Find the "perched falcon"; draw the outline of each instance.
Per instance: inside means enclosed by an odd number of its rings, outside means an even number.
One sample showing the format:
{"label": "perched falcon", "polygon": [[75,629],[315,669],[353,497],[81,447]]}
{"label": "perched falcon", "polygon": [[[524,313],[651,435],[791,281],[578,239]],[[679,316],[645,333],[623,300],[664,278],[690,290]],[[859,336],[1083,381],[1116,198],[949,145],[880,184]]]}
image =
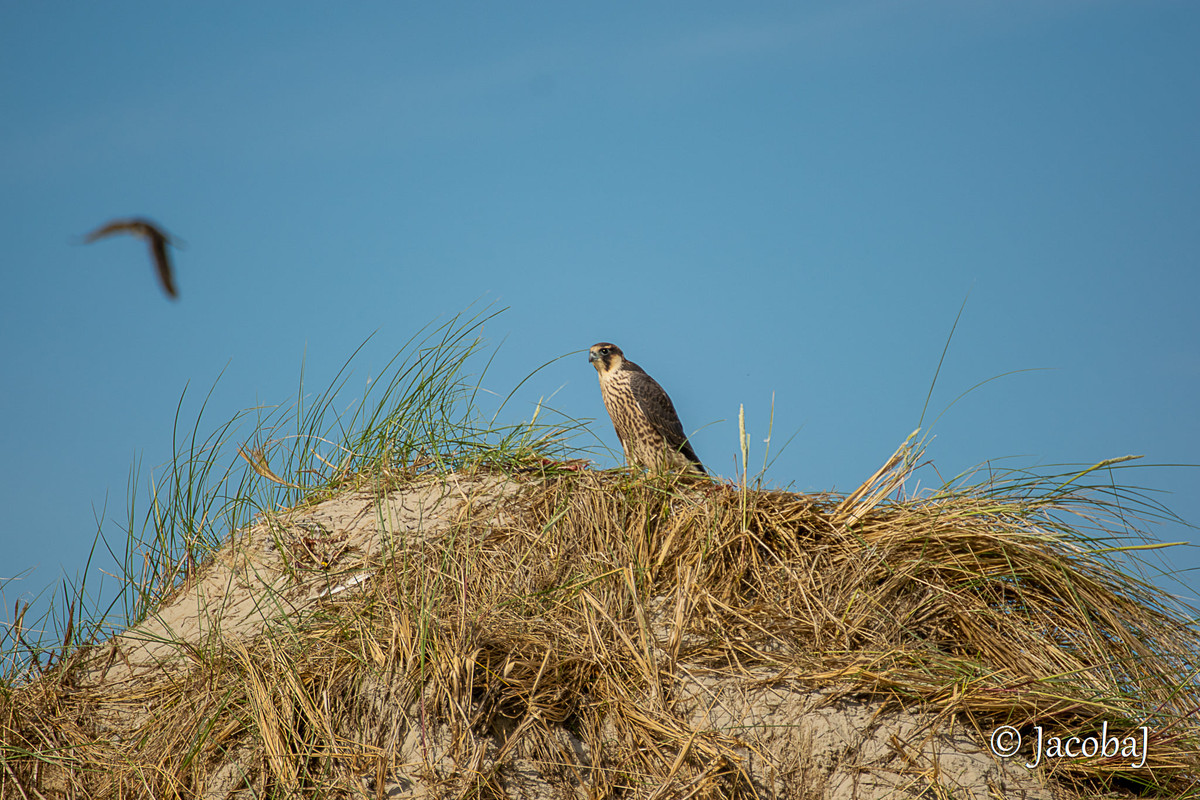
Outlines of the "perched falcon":
{"label": "perched falcon", "polygon": [[681,422],[669,397],[660,385],[635,363],[626,360],[620,347],[603,341],[590,347],[589,360],[597,370],[604,403],[623,447],[627,463],[653,470],[664,467],[684,469],[707,474],[688,441]]}
{"label": "perched falcon", "polygon": [[176,243],[171,237],[150,221],[138,217],[113,221],[89,233],[84,239],[84,243],[91,243],[101,238],[120,233],[128,233],[148,241],[160,281],[166,294],[173,299],[177,298],[177,292],[173,281],[170,261],[167,250],[167,244],[175,245]]}

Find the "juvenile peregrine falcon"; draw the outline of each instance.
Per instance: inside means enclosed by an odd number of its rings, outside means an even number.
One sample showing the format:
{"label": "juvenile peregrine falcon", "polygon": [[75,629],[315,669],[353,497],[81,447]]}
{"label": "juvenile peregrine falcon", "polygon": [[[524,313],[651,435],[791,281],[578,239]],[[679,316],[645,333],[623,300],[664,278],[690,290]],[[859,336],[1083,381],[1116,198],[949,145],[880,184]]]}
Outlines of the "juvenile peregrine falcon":
{"label": "juvenile peregrine falcon", "polygon": [[150,221],[139,218],[115,220],[89,233],[84,239],[84,243],[90,243],[102,238],[119,233],[128,233],[148,241],[162,287],[168,296],[173,299],[177,298],[177,292],[173,281],[167,249],[167,244],[177,244],[171,237]]}
{"label": "juvenile peregrine falcon", "polygon": [[691,447],[672,402],[662,387],[638,365],[625,359],[623,352],[614,344],[603,342],[590,347],[589,360],[597,370],[604,403],[623,447],[627,463],[653,470],[661,468],[679,468],[706,474],[703,466]]}

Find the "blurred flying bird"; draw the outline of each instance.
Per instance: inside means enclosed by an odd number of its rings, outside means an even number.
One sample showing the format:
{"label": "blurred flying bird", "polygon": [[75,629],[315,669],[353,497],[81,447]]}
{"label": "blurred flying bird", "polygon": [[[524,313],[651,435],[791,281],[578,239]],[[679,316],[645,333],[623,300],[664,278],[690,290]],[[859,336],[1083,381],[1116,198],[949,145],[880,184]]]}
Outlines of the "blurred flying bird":
{"label": "blurred flying bird", "polygon": [[167,249],[167,245],[178,246],[178,242],[153,223],[143,218],[131,218],[112,221],[86,235],[83,242],[88,243],[116,234],[127,233],[148,241],[160,281],[166,294],[173,299],[177,298],[177,291],[173,281],[171,265]]}

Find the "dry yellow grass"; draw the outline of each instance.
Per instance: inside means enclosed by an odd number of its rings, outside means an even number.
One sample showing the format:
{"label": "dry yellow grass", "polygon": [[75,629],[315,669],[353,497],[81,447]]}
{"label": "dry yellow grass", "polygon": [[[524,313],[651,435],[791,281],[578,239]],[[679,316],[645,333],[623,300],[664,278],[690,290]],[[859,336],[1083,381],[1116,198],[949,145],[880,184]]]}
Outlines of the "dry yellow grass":
{"label": "dry yellow grass", "polygon": [[[983,736],[999,724],[1066,734],[1148,725],[1151,746],[1145,766],[1135,771],[1119,759],[1057,760],[1042,774],[1087,796],[1118,790],[1179,797],[1200,775],[1198,640],[1189,613],[1129,576],[1063,524],[1064,514],[1094,512],[1096,501],[1064,492],[1001,491],[991,486],[895,502],[870,489],[852,498],[754,490],[682,478],[560,469],[540,462],[512,475],[500,494],[463,505],[454,522],[435,536],[406,538],[369,564],[371,578],[253,636],[179,648],[182,658],[138,678],[108,684],[92,681],[106,648],[86,647],[36,680],[6,687],[0,712],[0,797],[312,797],[401,796],[518,797],[522,770],[536,769],[541,784],[581,797],[749,797],[794,790],[797,797],[824,797],[820,771],[798,753],[791,773],[748,732],[697,723],[695,687],[739,685],[747,698],[768,687],[820,693],[822,705],[869,700],[881,708],[920,708],[936,727],[957,726]],[[957,797],[924,765],[906,770],[912,795]],[[406,489],[396,480],[376,489],[380,497]],[[772,763],[773,779],[753,766],[755,758]]]}
{"label": "dry yellow grass", "polygon": [[[918,455],[911,438],[876,474],[848,496],[799,494],[678,476],[589,471],[561,442],[580,423],[498,426],[472,405],[477,390],[460,376],[488,313],[456,319],[409,343],[346,418],[331,410],[344,376],[317,398],[280,413],[254,409],[205,435],[177,430],[180,452],[152,488],[140,535],[132,497],[125,566],[128,631],[112,637],[105,609],[86,614],[73,600],[53,647],[36,642],[21,622],[0,636],[0,798],[578,797],[583,798],[1040,798],[1116,796],[1183,797],[1200,782],[1200,645],[1196,612],[1130,573],[1138,493],[1099,483],[1085,488],[1087,470],[1055,479],[1013,476],[906,498],[902,487]],[[988,733],[1002,725],[1056,737],[1147,729],[1146,763],[1134,768],[1125,757],[1047,758],[1033,771],[986,756]],[[252,434],[234,437],[235,423],[253,415]]]}

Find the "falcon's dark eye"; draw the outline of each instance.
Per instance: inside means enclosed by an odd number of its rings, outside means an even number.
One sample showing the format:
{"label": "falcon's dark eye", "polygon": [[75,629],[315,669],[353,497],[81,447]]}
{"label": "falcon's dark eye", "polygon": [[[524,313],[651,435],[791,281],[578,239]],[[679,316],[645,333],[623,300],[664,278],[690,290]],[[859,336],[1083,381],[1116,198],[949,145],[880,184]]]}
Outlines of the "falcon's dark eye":
{"label": "falcon's dark eye", "polygon": [[610,354],[610,348],[601,348],[599,352],[600,352],[601,355],[605,355],[606,356]]}

